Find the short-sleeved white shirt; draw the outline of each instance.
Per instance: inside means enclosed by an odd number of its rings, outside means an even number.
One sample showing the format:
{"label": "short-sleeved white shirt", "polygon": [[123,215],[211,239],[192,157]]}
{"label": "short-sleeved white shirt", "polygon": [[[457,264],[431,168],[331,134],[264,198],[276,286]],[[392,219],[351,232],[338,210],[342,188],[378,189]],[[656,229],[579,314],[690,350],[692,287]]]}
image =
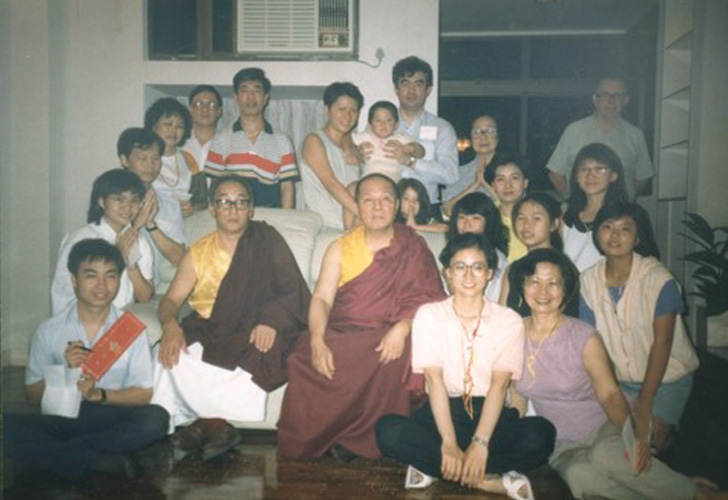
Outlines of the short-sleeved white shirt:
{"label": "short-sleeved white shirt", "polygon": [[[116,233],[102,216],[99,224],[91,223],[66,234],[61,244],[56,270],[51,289],[53,315],[57,314],[76,301],[76,296],[73,288],[71,276],[67,266],[69,254],[73,246],[78,242],[84,239],[103,239],[115,246],[116,241]],[[138,263],[141,274],[148,280],[152,280],[154,265],[154,255],[149,243],[140,236],[137,240],[141,257]],[[122,308],[135,302],[133,285],[125,268],[120,278],[119,290],[113,302],[116,307]]]}
{"label": "short-sleeved white shirt", "polygon": [[[68,342],[81,341],[85,347],[92,348],[120,316],[119,310],[112,305],[105,323],[92,343],[88,341],[86,333],[78,318],[78,307],[75,302],[64,310],[42,323],[31,338],[29,358],[25,376],[25,384],[30,385],[44,380],[44,369],[48,366],[67,364],[64,355]],[[97,387],[109,390],[117,390],[132,387],[151,388],[153,384],[153,368],[151,354],[146,333],[142,332],[131,345],[96,384]]]}
{"label": "short-sleeved white shirt", "polygon": [[[414,318],[412,330],[412,368],[414,373],[423,373],[425,368],[437,367],[442,368],[445,386],[450,397],[458,397],[464,394],[464,377],[469,358],[465,336],[462,325],[453,308],[453,296],[443,301],[426,304],[419,308]],[[506,371],[512,373],[512,379],[517,380],[521,375],[523,360],[524,326],[522,318],[515,312],[508,308],[486,300],[482,313],[481,322],[473,342],[474,357],[471,372],[474,384],[472,396],[485,396],[489,392],[492,371]]]}

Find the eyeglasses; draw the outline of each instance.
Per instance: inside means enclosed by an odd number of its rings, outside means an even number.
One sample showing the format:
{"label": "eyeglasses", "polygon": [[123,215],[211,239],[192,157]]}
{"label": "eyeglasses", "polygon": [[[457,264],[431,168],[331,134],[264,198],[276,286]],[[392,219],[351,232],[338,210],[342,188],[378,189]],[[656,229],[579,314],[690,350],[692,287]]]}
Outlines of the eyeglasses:
{"label": "eyeglasses", "polygon": [[584,175],[588,174],[592,174],[596,176],[604,176],[611,169],[607,166],[603,165],[599,165],[595,166],[589,167],[582,166],[578,167],[577,172],[579,174]]}
{"label": "eyeglasses", "polygon": [[461,277],[465,276],[468,270],[476,277],[481,277],[485,275],[488,269],[486,263],[482,262],[476,262],[472,264],[467,264],[463,262],[454,262],[450,267],[451,271],[454,276]]}
{"label": "eyeglasses", "polygon": [[595,93],[597,99],[604,100],[624,100],[627,96],[627,92],[611,92],[603,91]]}
{"label": "eyeglasses", "polygon": [[498,137],[498,129],[491,127],[485,128],[475,128],[471,130],[471,135],[475,137],[476,136],[487,136],[493,138]]}
{"label": "eyeglasses", "polygon": [[241,211],[246,210],[250,207],[250,200],[245,198],[232,199],[226,198],[220,198],[215,200],[214,201],[215,207],[219,210],[231,210],[234,208]]}
{"label": "eyeglasses", "polygon": [[194,101],[192,104],[193,107],[198,109],[202,109],[204,108],[209,109],[213,109],[213,110],[219,107],[218,103],[214,101]]}

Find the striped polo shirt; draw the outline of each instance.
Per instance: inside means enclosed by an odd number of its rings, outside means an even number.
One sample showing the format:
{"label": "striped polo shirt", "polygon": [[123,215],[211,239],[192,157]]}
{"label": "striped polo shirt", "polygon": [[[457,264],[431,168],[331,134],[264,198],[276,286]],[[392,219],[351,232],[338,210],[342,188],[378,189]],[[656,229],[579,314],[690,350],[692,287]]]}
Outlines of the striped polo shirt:
{"label": "striped polo shirt", "polygon": [[281,207],[279,182],[300,180],[292,142],[283,134],[275,132],[266,120],[264,129],[253,143],[244,132],[238,119],[234,124],[231,131],[226,131],[216,135],[210,147],[204,170],[206,174],[212,177],[219,177],[230,174],[244,177],[251,182],[256,206]]}

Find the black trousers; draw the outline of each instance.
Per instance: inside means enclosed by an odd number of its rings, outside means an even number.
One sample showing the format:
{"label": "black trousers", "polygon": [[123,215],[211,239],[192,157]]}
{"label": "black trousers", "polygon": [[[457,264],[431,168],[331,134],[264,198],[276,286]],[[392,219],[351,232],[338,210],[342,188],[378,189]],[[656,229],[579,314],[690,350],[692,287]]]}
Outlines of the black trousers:
{"label": "black trousers", "polygon": [[126,406],[101,405],[83,401],[77,419],[56,416],[35,414],[3,414],[3,444],[5,457],[15,460],[20,470],[44,470],[72,480],[80,479],[90,470],[98,456],[130,452],[140,449],[165,436],[168,430],[169,415],[162,407],[154,405]]}
{"label": "black trousers", "polygon": [[[546,463],[553,450],[556,432],[554,426],[547,420],[541,417],[528,417],[520,418],[516,409],[504,408],[502,412],[489,442],[489,449],[486,471],[490,473],[502,473],[513,470],[524,471],[536,468]],[[442,440],[437,428],[429,402],[408,417],[398,415],[384,415],[375,425],[377,443],[383,455],[412,466],[430,476],[441,478],[441,446]],[[485,397],[473,398],[474,418],[470,419],[465,409],[462,398],[450,398],[450,410],[459,448],[464,451],[470,444],[480,418]]]}

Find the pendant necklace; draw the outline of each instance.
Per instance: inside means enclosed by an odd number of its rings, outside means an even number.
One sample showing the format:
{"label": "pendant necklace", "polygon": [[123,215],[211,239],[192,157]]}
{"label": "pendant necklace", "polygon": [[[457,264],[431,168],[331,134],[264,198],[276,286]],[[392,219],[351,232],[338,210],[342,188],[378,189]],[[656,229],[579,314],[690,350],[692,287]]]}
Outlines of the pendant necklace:
{"label": "pendant necklace", "polygon": [[[462,320],[462,316],[458,312],[453,301],[452,307],[460,323],[464,339],[463,348],[463,361],[466,366],[463,381],[464,390],[463,393],[463,401],[465,409],[472,421],[474,414],[472,398],[472,393],[474,386],[474,381],[472,375],[472,368],[474,361],[474,343],[482,318],[482,307],[480,314],[477,315],[477,323],[470,334]],[[468,356],[467,365],[465,362],[465,351],[468,351]]]}
{"label": "pendant necklace", "polygon": [[[542,346],[547,338],[551,337],[554,332],[560,323],[561,318],[560,316],[551,328],[549,332],[540,339],[535,349],[534,348],[530,336],[526,333],[526,341],[528,349],[528,354],[525,361],[525,365],[527,370],[533,379],[528,386],[529,388],[536,382],[536,375],[535,366],[537,358]],[[530,319],[528,324],[531,328],[533,324],[533,319]]]}

